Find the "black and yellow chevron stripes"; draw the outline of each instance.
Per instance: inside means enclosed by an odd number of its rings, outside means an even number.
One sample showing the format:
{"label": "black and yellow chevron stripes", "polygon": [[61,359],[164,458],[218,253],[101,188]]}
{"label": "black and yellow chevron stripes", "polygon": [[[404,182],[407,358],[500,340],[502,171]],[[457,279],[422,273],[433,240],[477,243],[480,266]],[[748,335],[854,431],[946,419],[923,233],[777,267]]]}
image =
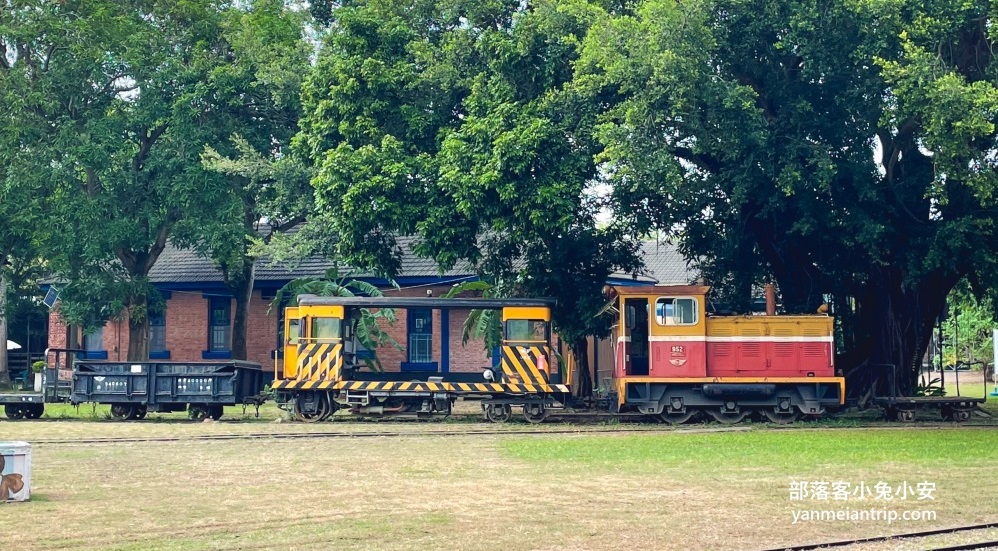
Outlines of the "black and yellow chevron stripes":
{"label": "black and yellow chevron stripes", "polygon": [[568,385],[500,383],[447,383],[408,381],[358,381],[282,380],[274,383],[272,388],[276,390],[336,390],[359,391],[420,392],[442,392],[480,394],[514,394],[570,392]]}
{"label": "black and yellow chevron stripes", "polygon": [[342,343],[303,343],[298,345],[298,367],[296,380],[301,381],[335,381],[339,376],[342,365]]}
{"label": "black and yellow chevron stripes", "polygon": [[501,350],[501,365],[505,379],[525,384],[546,384],[548,380],[548,372],[538,367],[538,359],[543,356],[547,357],[548,346],[518,345],[502,345]]}

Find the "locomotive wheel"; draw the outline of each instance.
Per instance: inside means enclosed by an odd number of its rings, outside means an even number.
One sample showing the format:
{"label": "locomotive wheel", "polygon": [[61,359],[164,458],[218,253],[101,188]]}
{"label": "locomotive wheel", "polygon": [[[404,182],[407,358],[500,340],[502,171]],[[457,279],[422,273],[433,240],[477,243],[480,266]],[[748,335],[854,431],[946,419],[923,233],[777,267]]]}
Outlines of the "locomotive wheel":
{"label": "locomotive wheel", "polygon": [[136,408],[129,404],[112,404],[110,411],[111,415],[114,420],[122,421],[134,419],[136,414]]}
{"label": "locomotive wheel", "polygon": [[679,425],[687,422],[695,415],[696,411],[690,408],[684,413],[663,411],[663,412],[659,414],[659,419],[664,422],[671,425]]}
{"label": "locomotive wheel", "polygon": [[8,418],[12,420],[16,420],[24,418],[25,414],[22,404],[5,404],[4,408],[5,414]]}
{"label": "locomotive wheel", "polygon": [[38,419],[43,415],[44,411],[44,404],[28,404],[23,406],[23,412],[24,418],[29,419]]}
{"label": "locomotive wheel", "polygon": [[222,405],[217,404],[209,406],[207,411],[208,415],[211,419],[216,421],[220,419],[223,415],[224,410]]}
{"label": "locomotive wheel", "polygon": [[774,410],[763,410],[763,413],[769,422],[776,424],[792,424],[800,418],[801,413],[796,410],[788,412],[778,412]]}
{"label": "locomotive wheel", "polygon": [[294,411],[296,419],[303,422],[310,423],[323,421],[331,415],[331,409],[327,398],[322,394],[317,397],[316,412],[306,412],[301,409],[301,404],[297,399],[295,403]]}
{"label": "locomotive wheel", "polygon": [[736,413],[725,411],[719,408],[720,409],[713,409],[707,410],[707,413],[717,421],[722,424],[735,424],[740,422],[745,419],[749,412],[745,410],[741,410]]}
{"label": "locomotive wheel", "polygon": [[549,411],[541,405],[531,406],[533,405],[525,405],[523,408],[523,415],[526,421],[533,424],[538,424],[543,422],[547,418]]}
{"label": "locomotive wheel", "polygon": [[209,416],[208,406],[204,405],[196,404],[191,404],[188,410],[188,414],[191,419],[195,421],[202,421]]}
{"label": "locomotive wheel", "polygon": [[493,423],[503,423],[508,421],[512,415],[511,407],[507,404],[482,404],[483,414],[486,420]]}

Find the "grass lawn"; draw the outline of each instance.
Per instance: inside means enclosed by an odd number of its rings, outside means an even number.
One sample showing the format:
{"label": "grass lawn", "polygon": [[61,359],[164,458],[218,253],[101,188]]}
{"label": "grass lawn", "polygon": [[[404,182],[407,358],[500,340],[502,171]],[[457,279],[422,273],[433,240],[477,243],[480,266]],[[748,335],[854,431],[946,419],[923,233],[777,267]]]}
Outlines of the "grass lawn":
{"label": "grass lawn", "polygon": [[[34,448],[32,503],[0,505],[0,524],[16,535],[18,549],[622,549],[753,549],[789,543],[904,532],[998,519],[998,494],[981,485],[993,478],[998,432],[987,429],[846,430],[768,431],[707,434],[657,434],[434,437],[420,436],[367,439],[196,441],[87,445],[39,445]],[[789,501],[790,483],[798,481],[886,482],[893,485],[935,482],[934,501],[905,500],[887,503],[887,510],[935,510],[935,522],[820,521],[792,523],[794,509],[863,507],[862,502]],[[136,426],[227,431],[227,424],[107,423],[63,421],[48,423],[0,423],[0,435],[16,429],[19,437],[43,439],[70,430],[79,435],[115,436]]]}

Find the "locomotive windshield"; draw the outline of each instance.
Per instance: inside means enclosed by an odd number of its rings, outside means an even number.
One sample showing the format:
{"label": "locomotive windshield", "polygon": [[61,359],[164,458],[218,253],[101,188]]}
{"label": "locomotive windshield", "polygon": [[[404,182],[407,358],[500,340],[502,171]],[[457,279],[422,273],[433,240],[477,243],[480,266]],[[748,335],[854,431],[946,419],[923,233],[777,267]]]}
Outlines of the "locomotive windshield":
{"label": "locomotive windshield", "polygon": [[341,322],[339,318],[317,317],[312,319],[311,330],[311,339],[315,342],[330,342],[334,340],[340,340]]}
{"label": "locomotive windshield", "polygon": [[538,342],[545,342],[547,339],[547,322],[540,320],[508,320],[506,323],[506,340],[511,341]]}
{"label": "locomotive windshield", "polygon": [[658,298],[656,305],[656,314],[658,324],[667,326],[676,325],[692,325],[697,323],[697,302],[695,298],[686,297],[678,298],[668,297]]}

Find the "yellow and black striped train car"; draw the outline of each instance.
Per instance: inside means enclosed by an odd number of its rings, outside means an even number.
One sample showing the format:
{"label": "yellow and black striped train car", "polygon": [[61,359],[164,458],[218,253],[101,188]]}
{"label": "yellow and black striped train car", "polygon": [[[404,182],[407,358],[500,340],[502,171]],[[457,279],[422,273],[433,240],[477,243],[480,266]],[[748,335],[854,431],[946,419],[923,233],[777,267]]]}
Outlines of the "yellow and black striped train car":
{"label": "yellow and black striped train car", "polygon": [[[563,407],[570,392],[571,372],[552,345],[550,301],[542,299],[467,299],[360,297],[327,297],[300,295],[297,306],[285,310],[283,366],[275,366],[275,380],[272,387],[277,393],[279,404],[292,410],[297,418],[304,421],[322,421],[343,407],[356,414],[425,416],[449,412],[457,398],[481,400],[485,417],[495,422],[510,418],[513,406],[521,406],[526,420],[541,422],[552,409]],[[435,319],[448,320],[453,311],[492,310],[500,313],[502,338],[494,365],[460,365],[451,370],[434,362],[401,362],[398,370],[372,368],[371,352],[362,346],[357,330],[363,313],[383,309],[413,313],[406,321],[433,322],[434,316],[426,317],[426,312],[440,311]],[[408,345],[419,349],[421,339],[410,336]],[[447,351],[440,350],[442,363],[448,364],[450,359]]]}

